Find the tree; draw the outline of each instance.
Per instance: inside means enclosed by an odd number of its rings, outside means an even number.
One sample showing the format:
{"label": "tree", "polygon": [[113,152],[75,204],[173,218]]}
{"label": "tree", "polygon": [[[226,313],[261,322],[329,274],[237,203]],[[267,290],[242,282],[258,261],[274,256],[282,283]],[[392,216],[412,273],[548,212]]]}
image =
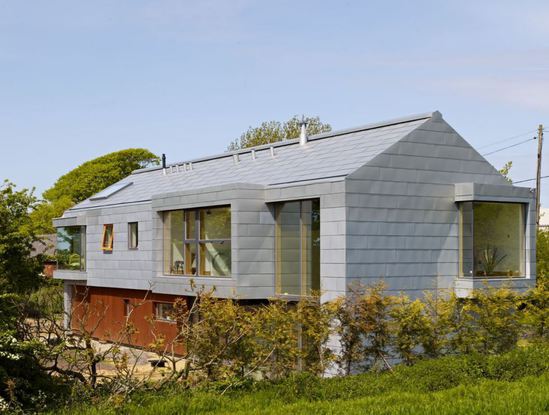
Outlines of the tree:
{"label": "tree", "polygon": [[[263,122],[259,127],[249,127],[247,131],[243,133],[240,137],[232,142],[228,147],[228,151],[233,151],[254,146],[272,143],[288,139],[300,137],[300,127],[301,119],[296,115],[285,122],[272,121]],[[307,130],[309,135],[318,134],[331,131],[331,126],[320,121],[319,117],[305,117],[305,122],[307,122]]]}
{"label": "tree", "polygon": [[508,161],[500,170],[498,170],[500,174],[502,174],[508,182],[512,184],[512,180],[509,175],[510,171],[512,167],[513,162],[512,161]]}
{"label": "tree", "polygon": [[111,153],[86,162],[59,178],[54,185],[43,193],[44,200],[31,215],[34,227],[37,233],[53,233],[52,219],[61,216],[65,210],[88,198],[94,194],[128,176],[132,171],[150,164],[158,165],[159,161],[158,157],[146,149],[135,148],[123,150]]}
{"label": "tree", "polygon": [[35,238],[31,225],[30,212],[36,205],[37,201],[32,190],[25,189],[17,191],[14,184],[6,180],[0,188],[0,293],[19,293],[28,292],[38,287],[39,283],[40,263],[36,258],[30,258],[31,245]]}

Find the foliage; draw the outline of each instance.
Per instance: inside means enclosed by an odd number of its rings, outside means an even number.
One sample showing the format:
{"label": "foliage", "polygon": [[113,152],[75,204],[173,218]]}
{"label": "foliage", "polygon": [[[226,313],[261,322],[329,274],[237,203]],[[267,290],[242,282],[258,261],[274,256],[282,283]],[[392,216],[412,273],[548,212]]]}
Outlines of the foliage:
{"label": "foliage", "polygon": [[433,337],[432,334],[433,326],[427,313],[425,304],[418,299],[411,301],[407,296],[400,296],[391,311],[394,326],[394,346],[398,354],[406,364],[413,364],[418,358],[420,354],[420,347]]}
{"label": "foliage", "polygon": [[456,333],[453,344],[457,352],[464,353],[478,352],[487,354],[500,353],[510,350],[516,345],[521,331],[519,317],[517,312],[518,298],[515,292],[506,288],[495,289],[490,287],[475,291],[472,297],[461,303],[458,311],[459,315],[456,320],[456,325],[454,329]]}
{"label": "foliage", "polygon": [[364,367],[372,367],[381,362],[388,367],[385,356],[390,339],[389,321],[390,317],[390,307],[395,301],[395,297],[383,295],[384,284],[377,284],[367,288],[361,286],[351,287],[351,292],[345,299],[340,300],[335,314],[339,321],[336,332],[341,339],[342,349],[337,363],[342,367],[347,375],[356,370],[360,370]]}
{"label": "foliage", "polygon": [[536,266],[537,282],[541,284],[546,284],[549,279],[549,231],[543,230],[537,230],[536,255]]}
{"label": "foliage", "polygon": [[531,339],[549,340],[549,280],[543,279],[538,282],[537,286],[528,293],[523,299],[523,303],[519,306],[521,322],[527,337]]}
{"label": "foliage", "polygon": [[54,316],[56,315],[61,316],[63,313],[63,281],[48,279],[42,283],[41,287],[31,293],[28,299],[28,307],[29,305],[28,313],[34,317],[38,317],[42,314],[46,316]]}
{"label": "foliage", "polygon": [[508,182],[512,184],[512,180],[510,177],[510,171],[512,167],[513,162],[511,161],[509,161],[505,163],[505,164],[499,171],[499,173],[503,175]]}
{"label": "foliage", "polygon": [[473,355],[448,357],[420,362],[413,366],[396,366],[393,372],[373,373],[343,377],[322,379],[308,374],[293,375],[277,382],[266,381],[246,385],[223,394],[211,389],[185,389],[177,384],[159,391],[136,393],[130,401],[117,408],[104,401],[90,405],[79,405],[56,412],[63,414],[154,414],[191,413],[195,414],[228,413],[234,414],[265,413],[407,413],[542,413],[547,404],[547,395],[549,391],[548,362],[549,349],[546,344],[517,349],[507,354],[491,356]]}
{"label": "foliage", "polygon": [[[62,324],[56,303],[63,296],[60,289],[53,284],[25,298],[0,304],[0,312],[6,316],[0,334],[16,338],[17,347],[11,349],[3,342],[5,352],[20,355],[27,350],[38,379],[54,379],[62,384],[72,383],[75,396],[106,399],[114,408],[122,407],[147,390],[165,390],[175,386],[181,391],[190,387],[190,401],[196,392],[204,389],[210,398],[204,405],[214,408],[222,395],[238,395],[239,391],[256,391],[273,384],[279,385],[277,393],[300,400],[305,396],[317,399],[330,394],[335,399],[343,399],[366,389],[371,394],[394,391],[396,383],[405,392],[425,392],[445,389],[486,378],[513,381],[524,375],[539,375],[547,370],[547,289],[541,286],[522,295],[506,288],[486,288],[474,292],[472,298],[460,299],[451,294],[439,293],[412,300],[402,295],[385,295],[383,285],[353,287],[347,296],[328,303],[321,303],[318,296],[306,297],[295,303],[276,299],[254,304],[216,298],[213,291],[198,290],[195,300],[183,299],[176,302],[171,318],[179,331],[174,342],[159,336],[146,350],[123,348],[138,333],[131,322],[131,314],[148,301],[147,297],[133,305],[120,332],[111,334],[112,341],[99,347],[93,340],[97,328],[106,315],[108,307],[83,300],[77,304],[68,329]],[[156,369],[137,375],[136,363],[146,351],[155,351],[159,360],[171,363],[158,378]],[[11,405],[31,406],[24,384],[15,382],[10,393],[1,396]],[[343,374],[367,373],[366,378],[352,377],[340,382],[336,393],[321,378],[326,372]],[[110,375],[100,372],[99,364],[109,361],[115,370]],[[402,361],[408,365],[390,366],[396,360]],[[34,306],[41,311],[29,318]],[[275,394],[268,398],[276,401],[281,395]],[[503,360],[498,355],[510,351]],[[379,375],[390,371],[393,376]],[[528,345],[523,351],[518,345]]]}
{"label": "foliage", "polygon": [[38,287],[40,280],[38,276],[41,270],[38,258],[30,258],[31,244],[35,240],[35,236],[30,225],[29,211],[36,206],[36,199],[31,189],[16,190],[15,184],[5,181],[0,188],[0,293],[5,292],[21,293],[30,291]]}
{"label": "foliage", "polygon": [[[229,151],[237,150],[255,146],[262,145],[299,137],[300,133],[300,128],[301,118],[296,115],[284,122],[272,121],[263,122],[259,127],[251,127],[241,135],[239,139],[234,140],[228,147]],[[331,131],[331,126],[320,121],[319,117],[304,117],[307,124],[307,131],[309,135],[318,134]]]}
{"label": "foliage", "polygon": [[157,156],[145,149],[136,148],[123,150],[107,154],[84,163],[59,178],[54,185],[43,193],[44,200],[31,215],[37,233],[53,233],[52,219],[61,216],[65,210],[126,177],[133,171],[149,164],[158,164],[159,160]]}
{"label": "foliage", "polygon": [[2,317],[0,321],[0,386],[0,405],[2,401],[9,411],[21,410],[23,408],[41,409],[47,406],[47,401],[51,399],[62,395],[67,392],[67,388],[62,379],[49,376],[42,368],[36,358],[36,354],[43,346],[35,339],[26,339],[19,328],[24,321],[25,314],[21,312],[23,301],[22,297],[15,294],[1,294],[0,299],[0,310]]}

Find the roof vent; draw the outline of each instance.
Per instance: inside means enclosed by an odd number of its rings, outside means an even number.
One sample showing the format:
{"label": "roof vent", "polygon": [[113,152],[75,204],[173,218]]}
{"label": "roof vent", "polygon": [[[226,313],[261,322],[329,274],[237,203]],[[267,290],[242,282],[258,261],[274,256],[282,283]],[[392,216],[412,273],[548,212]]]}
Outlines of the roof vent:
{"label": "roof vent", "polygon": [[305,118],[306,117],[302,116],[302,120],[300,122],[300,145],[305,145],[308,141],[307,132],[307,128],[308,124],[305,120]]}

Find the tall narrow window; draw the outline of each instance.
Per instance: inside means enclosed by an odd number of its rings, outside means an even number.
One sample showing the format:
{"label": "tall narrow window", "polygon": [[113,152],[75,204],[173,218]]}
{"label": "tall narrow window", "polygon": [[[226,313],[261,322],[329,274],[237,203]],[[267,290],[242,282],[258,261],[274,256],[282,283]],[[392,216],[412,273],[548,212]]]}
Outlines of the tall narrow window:
{"label": "tall narrow window", "polygon": [[199,274],[206,276],[225,276],[230,275],[231,269],[231,227],[230,212],[229,208],[213,208],[209,209],[199,209],[199,221],[200,225],[199,240],[200,264]]}
{"label": "tall narrow window", "polygon": [[165,273],[174,275],[183,274],[185,273],[184,261],[183,238],[185,224],[183,211],[169,211],[164,214],[164,249]]}
{"label": "tall narrow window", "polygon": [[123,302],[123,312],[124,317],[128,317],[131,313],[131,304],[129,299],[124,299]]}
{"label": "tall narrow window", "polygon": [[229,276],[231,272],[231,216],[229,207],[206,208],[165,212],[164,217],[164,244],[165,272],[169,274],[177,274],[219,277],[220,276]]}
{"label": "tall narrow window", "polygon": [[310,295],[312,291],[318,291],[320,287],[320,208],[318,199],[310,200],[286,202],[275,205],[276,227],[276,282],[277,294],[286,295]]}
{"label": "tall narrow window", "polygon": [[131,249],[137,249],[139,240],[138,239],[138,222],[132,222],[128,223],[128,248]]}
{"label": "tall narrow window", "polygon": [[103,224],[102,245],[102,250],[105,251],[112,251],[113,249],[113,241],[114,237],[113,232],[113,224],[105,224],[104,226]]}
{"label": "tall narrow window", "polygon": [[474,202],[465,202],[460,204],[460,275],[474,277],[513,277],[524,276],[525,249],[524,244],[525,231],[524,208],[522,204],[516,203]]}

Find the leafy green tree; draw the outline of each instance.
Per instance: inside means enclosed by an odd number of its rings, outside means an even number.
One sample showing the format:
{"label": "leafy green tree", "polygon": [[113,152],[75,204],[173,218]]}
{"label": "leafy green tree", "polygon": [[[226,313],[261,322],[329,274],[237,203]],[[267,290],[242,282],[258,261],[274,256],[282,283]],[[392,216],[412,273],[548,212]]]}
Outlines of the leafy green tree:
{"label": "leafy green tree", "polygon": [[537,280],[540,284],[548,281],[549,271],[549,231],[543,230],[538,230],[537,234],[536,255],[536,268]]}
{"label": "leafy green tree", "polygon": [[[247,131],[242,134],[239,138],[235,140],[228,146],[228,150],[232,151],[255,146],[262,145],[299,137],[300,133],[300,126],[301,118],[296,115],[285,122],[273,121],[264,122],[258,127],[249,127]],[[309,135],[318,134],[331,131],[331,126],[320,121],[319,117],[304,117],[307,124],[307,130]]]}
{"label": "leafy green tree", "polygon": [[158,164],[159,160],[157,156],[145,149],[136,148],[123,150],[111,153],[86,162],[59,178],[55,184],[43,193],[44,200],[31,215],[35,229],[39,233],[53,233],[52,219],[61,216],[64,211],[74,205],[88,198],[94,194],[128,176],[132,171],[150,164]]}
{"label": "leafy green tree", "polygon": [[30,212],[35,206],[37,202],[32,190],[24,189],[18,191],[13,183],[6,181],[0,188],[0,293],[19,293],[28,292],[38,287],[39,283],[40,263],[36,258],[30,258],[31,244],[36,239],[31,226]]}

